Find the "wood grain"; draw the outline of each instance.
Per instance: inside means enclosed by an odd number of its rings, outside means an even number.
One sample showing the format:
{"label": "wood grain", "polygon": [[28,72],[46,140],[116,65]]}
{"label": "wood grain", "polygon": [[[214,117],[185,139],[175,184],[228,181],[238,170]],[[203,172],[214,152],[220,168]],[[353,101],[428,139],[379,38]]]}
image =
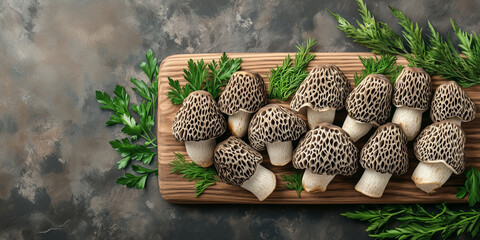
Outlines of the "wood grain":
{"label": "wood grain", "polygon": [[[166,96],[169,89],[167,76],[179,80],[182,86],[185,82],[182,77],[183,70],[186,66],[189,59],[198,60],[203,58],[207,62],[219,58],[222,54],[189,54],[187,55],[173,55],[164,59],[160,67],[159,78],[159,94],[157,126],[158,142],[159,187],[162,197],[166,200],[173,203],[206,204],[220,203],[225,204],[235,204],[239,203],[254,204],[373,204],[416,203],[465,202],[465,199],[457,199],[455,195],[458,187],[462,185],[465,179],[463,175],[458,176],[453,175],[445,185],[435,193],[429,195],[418,189],[410,179],[411,174],[416,166],[418,161],[414,158],[412,143],[409,143],[410,168],[407,174],[403,176],[393,176],[387,186],[382,198],[378,199],[369,198],[355,191],[354,187],[363,172],[361,168],[355,175],[348,177],[337,176],[329,185],[327,191],[323,193],[310,193],[302,192],[301,198],[297,198],[295,191],[285,189],[279,174],[290,174],[293,168],[291,164],[283,167],[275,167],[271,165],[265,151],[263,165],[277,174],[277,186],[274,192],[264,201],[260,202],[249,192],[241,188],[234,187],[221,182],[209,188],[198,198],[194,198],[194,183],[183,179],[180,175],[170,173],[171,169],[168,164],[174,157],[173,152],[183,153],[189,161],[183,143],[176,142],[171,132],[172,121],[179,107],[172,104]],[[294,53],[228,53],[229,58],[242,58],[242,69],[258,72],[268,84],[267,76],[271,68],[281,65],[283,60],[287,54],[294,57]],[[360,72],[362,65],[357,56],[373,56],[369,53],[360,53],[345,52],[341,53],[316,53],[316,57],[309,63],[308,70],[319,64],[335,64],[342,70],[351,82],[353,88],[353,77],[355,72]],[[474,121],[462,124],[467,136],[466,152],[467,156],[467,165],[480,168],[480,110]],[[465,89],[467,93],[478,105],[480,101],[480,85]],[[341,126],[346,116],[346,110],[337,111],[334,124]],[[446,80],[434,75],[433,84],[434,89]],[[371,133],[356,143],[360,150]],[[427,111],[424,115],[423,127],[431,123]],[[406,65],[407,61],[400,57],[397,63]],[[271,101],[287,106],[289,102]],[[222,136],[219,141],[227,137]]]}

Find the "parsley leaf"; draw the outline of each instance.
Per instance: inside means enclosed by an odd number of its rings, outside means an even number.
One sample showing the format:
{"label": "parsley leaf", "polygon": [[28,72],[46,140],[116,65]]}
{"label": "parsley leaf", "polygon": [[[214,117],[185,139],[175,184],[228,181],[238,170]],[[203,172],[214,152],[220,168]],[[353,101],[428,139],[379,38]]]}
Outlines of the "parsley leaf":
{"label": "parsley leaf", "polygon": [[190,181],[197,181],[195,185],[195,197],[199,197],[207,187],[214,185],[219,181],[217,177],[217,173],[214,167],[203,168],[199,166],[193,162],[187,162],[182,154],[178,153],[174,153],[176,158],[168,164],[172,167],[171,173],[182,174],[182,177]]}
{"label": "parsley leaf", "polygon": [[472,167],[472,168],[465,172],[466,178],[468,179],[466,179],[464,187],[460,187],[458,190],[457,194],[457,198],[464,198],[467,194],[468,192],[468,199],[470,207],[473,207],[475,204],[480,203],[480,171]]}
{"label": "parsley leaf", "polygon": [[269,82],[269,98],[274,99],[287,100],[291,95],[295,93],[302,82],[308,76],[308,72],[306,71],[308,63],[316,56],[310,52],[311,47],[317,43],[314,39],[308,39],[306,44],[300,45],[297,46],[297,52],[295,55],[295,60],[293,64],[291,60],[289,55],[283,60],[282,66],[278,66],[270,70],[270,75],[268,76]]}
{"label": "parsley leaf", "polygon": [[302,181],[303,175],[304,174],[296,170],[293,170],[293,174],[290,175],[282,174],[279,176],[283,179],[282,180],[287,182],[287,184],[283,186],[287,189],[294,190],[295,190],[299,199],[301,196],[301,192],[303,189]]}
{"label": "parsley leaf", "polygon": [[198,90],[204,90],[211,93],[214,98],[218,97],[221,91],[221,87],[225,86],[232,74],[240,69],[241,58],[233,59],[228,58],[225,51],[217,63],[214,59],[210,64],[205,64],[203,59],[194,62],[191,58],[188,62],[187,67],[184,71],[183,77],[187,82],[185,86],[180,86],[180,82],[178,80],[174,80],[168,77],[169,84],[171,88],[167,95],[172,103],[176,105],[181,104],[186,97],[192,92]]}
{"label": "parsley leaf", "polygon": [[[121,155],[122,159],[117,162],[117,169],[125,169],[129,164],[131,160],[139,161],[146,165],[151,164],[153,158],[156,154],[156,136],[152,129],[154,127],[156,110],[156,105],[158,94],[158,63],[152,51],[148,50],[146,54],[146,62],[141,62],[140,67],[148,78],[147,82],[133,78],[130,80],[133,85],[132,90],[137,93],[144,99],[140,105],[130,104],[130,97],[123,86],[117,85],[114,90],[114,95],[112,98],[107,92],[96,91],[96,98],[100,105],[100,108],[113,112],[110,118],[105,125],[112,125],[119,124],[123,125],[122,132],[131,137],[110,141],[110,145]],[[118,178],[116,183],[139,189],[144,188],[147,179],[151,172],[156,173],[157,169],[148,169],[138,165],[130,164],[135,173],[142,174],[138,176],[127,172],[124,177]],[[136,143],[140,138],[145,140],[143,143]]]}

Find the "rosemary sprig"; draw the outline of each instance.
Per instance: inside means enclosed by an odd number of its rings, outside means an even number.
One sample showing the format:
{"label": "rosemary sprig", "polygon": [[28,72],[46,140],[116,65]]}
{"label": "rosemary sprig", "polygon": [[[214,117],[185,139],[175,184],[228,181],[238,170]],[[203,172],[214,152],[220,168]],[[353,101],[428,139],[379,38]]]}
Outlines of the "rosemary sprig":
{"label": "rosemary sprig", "polygon": [[[480,211],[473,209],[468,211],[456,210],[449,210],[445,203],[437,206],[437,211],[431,214],[419,205],[412,206],[410,205],[401,205],[385,206],[379,209],[372,210],[364,207],[361,211],[343,213],[342,215],[352,219],[368,222],[369,226],[366,230],[370,236],[376,239],[420,239],[422,240],[431,239],[435,233],[440,233],[443,238],[448,238],[454,235],[457,236],[466,232],[470,233],[472,237],[476,237],[480,230]],[[394,228],[389,228],[389,224],[396,222],[400,225]]]}
{"label": "rosemary sprig", "polygon": [[409,65],[424,68],[430,75],[438,74],[447,79],[455,81],[463,87],[467,87],[480,84],[480,39],[476,34],[472,34],[465,32],[457,27],[451,19],[452,27],[460,43],[458,45],[465,57],[460,56],[449,38],[443,39],[430,22],[428,21],[429,37],[427,42],[422,36],[422,30],[417,23],[413,23],[405,14],[396,8],[390,7],[391,12],[398,20],[403,30],[402,35],[408,48],[404,44],[401,36],[394,32],[387,24],[375,20],[374,16],[368,11],[365,3],[361,0],[356,0],[359,7],[359,12],[363,22],[356,20],[358,27],[354,26],[344,18],[339,15],[334,13],[329,10],[333,17],[337,20],[339,29],[345,32],[347,36],[376,53],[384,53],[403,56],[409,61]]}
{"label": "rosemary sprig", "polygon": [[375,58],[371,57],[366,57],[364,58],[360,56],[359,57],[364,67],[361,71],[361,76],[355,73],[354,77],[354,81],[356,86],[369,74],[382,74],[391,80],[392,84],[394,83],[398,75],[399,75],[403,68],[401,65],[396,65],[396,55],[382,54],[380,60],[376,55]]}
{"label": "rosemary sprig", "polygon": [[271,69],[270,74],[268,77],[269,81],[269,98],[274,99],[287,100],[289,96],[295,93],[302,82],[308,76],[308,72],[306,70],[308,64],[315,56],[315,54],[310,53],[310,50],[313,45],[317,43],[314,39],[308,39],[306,44],[296,46],[298,50],[296,54],[294,64],[291,60],[289,54],[284,60],[282,66],[278,66],[275,68]]}
{"label": "rosemary sprig", "polygon": [[279,176],[283,179],[282,180],[287,182],[287,184],[283,186],[287,189],[294,190],[295,190],[299,199],[301,196],[301,191],[303,190],[302,181],[303,173],[300,172],[296,170],[293,170],[293,174],[290,175],[282,174]]}
{"label": "rosemary sprig", "polygon": [[171,173],[182,174],[183,178],[189,181],[197,181],[195,185],[195,197],[199,197],[207,187],[214,185],[219,181],[217,177],[217,173],[214,167],[203,168],[199,166],[193,162],[187,162],[182,154],[178,153],[175,153],[175,159],[168,164],[172,167]]}
{"label": "rosemary sprig", "polygon": [[221,91],[221,87],[225,86],[232,74],[240,69],[241,58],[233,59],[228,58],[225,51],[217,63],[214,59],[210,64],[205,64],[203,59],[194,62],[191,58],[188,62],[188,67],[184,71],[183,77],[188,82],[182,88],[178,80],[174,80],[168,77],[170,87],[170,90],[167,95],[172,103],[176,105],[181,104],[186,97],[192,92],[198,90],[204,90],[211,93],[214,98],[218,97]]}

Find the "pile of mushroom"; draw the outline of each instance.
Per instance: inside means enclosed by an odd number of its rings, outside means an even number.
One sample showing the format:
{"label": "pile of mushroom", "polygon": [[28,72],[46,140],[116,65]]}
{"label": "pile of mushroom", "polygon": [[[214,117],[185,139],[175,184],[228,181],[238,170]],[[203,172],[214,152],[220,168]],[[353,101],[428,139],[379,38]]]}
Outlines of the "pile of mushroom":
{"label": "pile of mushroom", "polygon": [[[355,187],[357,191],[369,197],[378,198],[382,196],[392,175],[403,175],[408,169],[407,141],[414,141],[414,154],[420,162],[411,177],[417,187],[428,193],[432,193],[447,181],[452,173],[459,174],[465,170],[465,134],[461,127],[462,122],[471,121],[475,118],[476,106],[462,88],[454,82],[448,82],[439,86],[432,97],[431,78],[422,68],[405,67],[397,78],[394,86],[384,75],[370,74],[350,93],[350,83],[340,69],[333,65],[318,65],[312,69],[297,91],[290,104],[292,110],[276,104],[268,104],[265,83],[259,74],[240,70],[232,75],[217,103],[210,93],[203,91],[195,91],[189,94],[173,120],[172,132],[176,140],[185,142],[186,151],[194,163],[206,168],[214,163],[220,179],[231,185],[241,187],[251,192],[262,202],[274,191],[276,184],[275,174],[260,164],[264,160],[260,151],[266,150],[273,166],[286,166],[291,160],[295,169],[305,169],[302,181],[303,188],[308,192],[325,192],[329,184],[336,175],[351,176],[357,171],[359,163],[365,170]],[[336,111],[345,107],[348,113],[342,128],[332,125]],[[355,142],[367,134],[373,126],[379,127],[370,137],[359,153]],[[429,107],[432,124],[421,131],[422,115]],[[232,135],[217,145],[215,140],[226,132],[227,124],[223,112],[228,118],[228,127]],[[384,124],[391,115],[392,103],[396,108],[391,123]],[[295,112],[305,115],[309,125],[301,118]],[[248,143],[240,139],[248,132]],[[301,139],[294,151],[292,142]]]}

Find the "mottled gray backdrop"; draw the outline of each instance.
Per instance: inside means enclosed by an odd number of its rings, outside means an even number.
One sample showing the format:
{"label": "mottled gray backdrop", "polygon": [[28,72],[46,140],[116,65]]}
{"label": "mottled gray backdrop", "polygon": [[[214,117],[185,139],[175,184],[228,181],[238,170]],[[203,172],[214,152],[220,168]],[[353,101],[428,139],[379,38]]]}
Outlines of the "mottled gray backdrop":
{"label": "mottled gray backdrop", "polygon": [[[9,239],[109,239],[218,239],[353,239],[366,238],[365,225],[339,216],[341,212],[356,210],[359,206],[249,206],[241,205],[215,206],[173,205],[161,199],[156,178],[149,179],[147,189],[139,191],[115,184],[115,179],[124,174],[115,168],[120,156],[109,146],[108,141],[120,137],[119,128],[107,128],[103,125],[109,114],[99,110],[94,90],[111,92],[116,84],[129,85],[130,77],[144,78],[138,66],[144,58],[145,50],[152,48],[160,59],[179,53],[236,52],[266,52],[295,51],[295,44],[314,36],[319,42],[316,51],[367,51],[344,36],[336,27],[335,20],[326,12],[328,8],[350,19],[358,17],[353,0],[319,1],[240,1],[200,0],[183,2],[174,0],[154,1],[32,0],[0,0],[0,238]],[[480,2],[471,0],[445,1],[368,1],[368,6],[379,19],[400,30],[387,8],[388,4],[403,10],[414,20],[424,25],[429,18],[443,35],[450,33],[449,16],[467,31],[480,32]]]}

